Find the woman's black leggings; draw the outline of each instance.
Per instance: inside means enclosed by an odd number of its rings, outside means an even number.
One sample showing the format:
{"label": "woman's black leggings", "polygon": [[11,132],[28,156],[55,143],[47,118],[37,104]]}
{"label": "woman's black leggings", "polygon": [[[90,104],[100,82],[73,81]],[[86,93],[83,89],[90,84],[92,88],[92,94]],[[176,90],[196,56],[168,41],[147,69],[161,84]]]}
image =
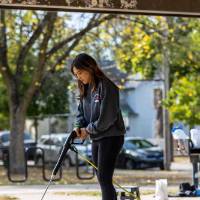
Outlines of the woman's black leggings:
{"label": "woman's black leggings", "polygon": [[117,196],[112,181],[113,174],[114,172],[115,164],[117,156],[121,149],[124,141],[124,136],[116,136],[114,137],[109,137],[105,138],[95,141],[92,142],[92,155],[93,161],[98,168],[96,172],[99,183],[101,188],[102,194],[102,200],[117,200]]}

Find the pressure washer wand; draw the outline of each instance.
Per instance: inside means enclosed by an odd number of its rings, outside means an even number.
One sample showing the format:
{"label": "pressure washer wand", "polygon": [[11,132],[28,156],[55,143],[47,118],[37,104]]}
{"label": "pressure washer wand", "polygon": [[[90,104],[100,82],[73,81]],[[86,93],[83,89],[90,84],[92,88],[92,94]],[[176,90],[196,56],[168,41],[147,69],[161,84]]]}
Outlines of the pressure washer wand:
{"label": "pressure washer wand", "polygon": [[52,181],[54,176],[53,175],[52,173],[50,180],[47,185],[44,193],[43,194],[42,198],[40,199],[43,200],[46,193]]}
{"label": "pressure washer wand", "polygon": [[41,199],[42,200],[43,200],[44,197],[54,177],[54,175],[55,177],[57,173],[60,168],[63,161],[65,157],[67,152],[70,148],[72,143],[73,143],[73,141],[77,136],[76,132],[74,131],[73,130],[65,142],[62,148],[62,150],[59,157],[57,162],[54,168],[49,182]]}
{"label": "pressure washer wand", "polygon": [[72,131],[68,138],[65,142],[63,146],[62,151],[54,168],[52,174],[55,176],[60,168],[63,161],[65,157],[67,152],[70,148],[73,141],[77,136],[76,132],[74,131]]}

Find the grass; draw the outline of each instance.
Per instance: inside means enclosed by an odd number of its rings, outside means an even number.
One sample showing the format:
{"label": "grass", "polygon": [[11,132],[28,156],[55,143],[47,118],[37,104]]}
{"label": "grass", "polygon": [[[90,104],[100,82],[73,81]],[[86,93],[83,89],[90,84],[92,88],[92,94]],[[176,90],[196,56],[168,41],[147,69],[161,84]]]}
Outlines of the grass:
{"label": "grass", "polygon": [[100,192],[94,191],[84,191],[80,192],[56,192],[53,194],[60,195],[65,195],[72,196],[70,195],[77,196],[99,196],[102,194]]}
{"label": "grass", "polygon": [[[152,170],[116,170],[115,172],[114,179],[120,184],[124,184],[124,185],[128,184],[135,185],[150,185],[155,184],[155,180],[160,179],[168,179],[168,183],[171,184],[176,184],[187,181],[190,182],[192,178],[191,173],[189,172],[179,171],[163,171],[157,170]],[[94,178],[90,180],[79,180],[76,176],[76,172],[74,168],[71,168],[73,169],[63,171],[63,178],[59,181],[55,182],[55,184],[78,184],[76,183],[83,184],[93,184],[97,183],[97,179],[95,178]],[[20,183],[20,185],[23,184],[29,185],[38,184],[46,184],[47,182],[43,180],[42,175],[42,170],[40,169],[35,168],[31,168],[27,171],[29,172],[28,179],[25,183]],[[15,183],[10,183],[7,177],[6,170],[1,167],[0,168],[0,185],[8,185],[13,184]],[[46,177],[49,178],[51,174],[51,170],[46,170]]]}
{"label": "grass", "polygon": [[[140,170],[124,170],[116,169],[115,172],[114,178],[119,184],[124,185],[136,185],[140,186],[141,184],[142,186],[149,185],[155,185],[155,180],[160,179],[168,179],[168,184],[171,185],[178,185],[183,182],[191,182],[192,180],[192,172],[188,171],[159,171],[161,170],[154,168],[156,169]],[[63,170],[63,178],[59,181],[54,183],[57,184],[96,184],[98,179],[94,178],[89,180],[80,180],[76,177],[76,173],[75,168],[72,168],[68,170]],[[47,182],[43,180],[42,175],[42,169],[40,168],[35,168],[29,167],[28,170],[28,179],[25,183],[20,183],[20,185],[47,184]],[[15,185],[18,183],[10,183],[7,177],[7,173],[4,167],[0,165],[0,185]],[[187,158],[176,158],[177,160],[175,161],[182,163],[188,162]],[[45,171],[47,179],[51,176],[52,169]]]}
{"label": "grass", "polygon": [[[100,196],[101,194],[100,192],[96,191],[82,191],[78,192],[56,192],[53,194],[58,195],[76,196]],[[153,190],[142,190],[141,192],[140,190],[140,195],[144,196],[147,195],[154,195],[155,193],[155,191]],[[176,195],[178,192],[178,190],[173,188],[168,188],[168,193],[171,195]]]}
{"label": "grass", "polygon": [[[100,192],[94,191],[85,191],[81,192],[56,192],[53,194],[60,195],[66,195],[81,196],[100,196],[101,194]],[[140,191],[140,194],[143,195],[147,195],[154,194],[155,192],[151,190],[146,190],[148,191]]]}

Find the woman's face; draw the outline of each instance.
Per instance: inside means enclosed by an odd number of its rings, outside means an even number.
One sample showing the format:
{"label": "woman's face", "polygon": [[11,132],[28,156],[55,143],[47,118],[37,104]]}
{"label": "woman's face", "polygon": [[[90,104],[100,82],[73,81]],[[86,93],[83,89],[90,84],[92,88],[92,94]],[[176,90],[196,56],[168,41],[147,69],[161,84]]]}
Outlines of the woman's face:
{"label": "woman's face", "polygon": [[75,67],[73,67],[73,72],[74,74],[77,78],[79,80],[84,84],[89,84],[91,81],[91,74],[87,71],[82,69],[78,69]]}

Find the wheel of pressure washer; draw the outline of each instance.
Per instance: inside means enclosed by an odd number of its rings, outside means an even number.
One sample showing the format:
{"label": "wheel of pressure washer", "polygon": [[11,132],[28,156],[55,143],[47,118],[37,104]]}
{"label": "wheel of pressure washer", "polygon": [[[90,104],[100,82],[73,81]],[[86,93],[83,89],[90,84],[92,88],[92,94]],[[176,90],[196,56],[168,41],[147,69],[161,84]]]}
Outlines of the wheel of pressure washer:
{"label": "wheel of pressure washer", "polygon": [[66,157],[63,162],[63,166],[67,169],[69,169],[71,166],[71,162],[69,157]]}
{"label": "wheel of pressure washer", "polygon": [[132,169],[136,168],[136,163],[131,159],[127,159],[125,163],[125,168],[128,169]]}

